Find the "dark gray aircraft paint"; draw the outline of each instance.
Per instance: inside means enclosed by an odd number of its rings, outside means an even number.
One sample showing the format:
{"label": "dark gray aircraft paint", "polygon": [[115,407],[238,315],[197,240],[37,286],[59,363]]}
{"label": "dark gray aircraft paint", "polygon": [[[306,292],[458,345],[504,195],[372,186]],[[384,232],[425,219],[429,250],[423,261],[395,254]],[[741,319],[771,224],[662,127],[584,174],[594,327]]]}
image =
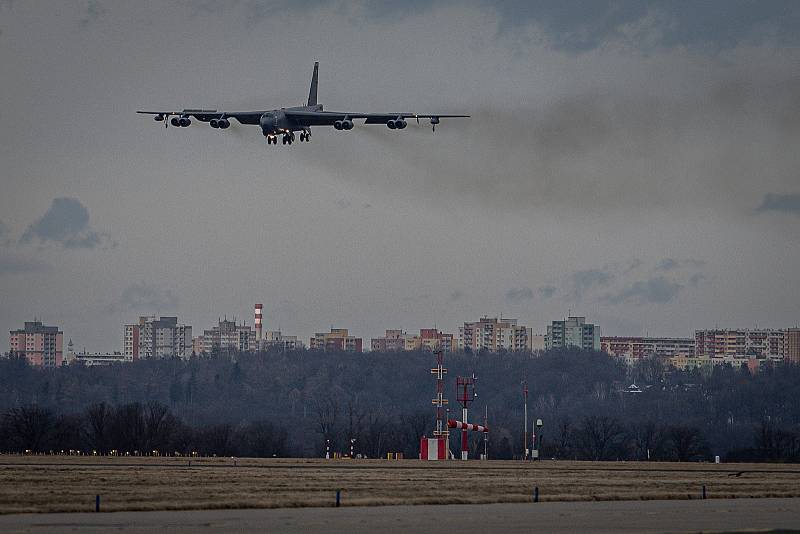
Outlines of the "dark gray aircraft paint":
{"label": "dark gray aircraft paint", "polygon": [[300,142],[309,141],[311,136],[311,126],[332,126],[337,130],[351,130],[354,126],[354,119],[365,119],[364,124],[384,124],[391,129],[403,130],[407,125],[406,119],[428,119],[434,131],[441,118],[468,118],[468,115],[457,115],[435,114],[423,115],[412,113],[368,113],[323,111],[323,105],[317,103],[318,81],[318,62],[315,61],[307,106],[301,106],[262,111],[226,112],[217,110],[187,109],[180,111],[138,111],[137,113],[154,115],[155,121],[164,121],[165,126],[188,127],[191,123],[191,118],[208,123],[212,128],[227,129],[232,117],[242,124],[259,125],[268,143],[277,145],[279,134],[284,145],[293,143],[295,139],[295,132],[300,132],[299,137]]}

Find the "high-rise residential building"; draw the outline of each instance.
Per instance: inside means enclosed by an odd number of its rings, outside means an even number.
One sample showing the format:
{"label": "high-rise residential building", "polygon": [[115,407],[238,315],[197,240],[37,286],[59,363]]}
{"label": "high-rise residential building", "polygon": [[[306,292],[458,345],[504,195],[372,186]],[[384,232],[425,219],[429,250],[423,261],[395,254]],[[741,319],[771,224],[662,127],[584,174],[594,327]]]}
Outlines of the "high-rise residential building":
{"label": "high-rise residential building", "polygon": [[43,367],[58,367],[62,365],[63,353],[63,332],[56,327],[43,325],[41,321],[25,321],[23,329],[10,331],[10,356],[16,356],[25,357],[31,365]]}
{"label": "high-rise residential building", "polygon": [[758,360],[783,361],[786,356],[786,331],[782,330],[760,329],[716,329],[712,330],[696,330],[695,335],[695,353],[696,357],[710,360],[713,364],[726,363],[745,363],[748,359]]}
{"label": "high-rise residential building", "polygon": [[261,343],[261,350],[279,350],[286,351],[297,350],[305,348],[305,344],[296,337],[298,336],[289,336],[283,335],[281,331],[266,331],[263,339]]}
{"label": "high-rise residential building", "polygon": [[689,359],[694,358],[695,342],[694,338],[661,338],[639,337],[604,337],[600,338],[601,350],[611,355],[625,360],[627,364],[632,364],[641,359],[654,356],[663,359],[667,359],[679,356]]}
{"label": "high-rise residential building", "polygon": [[138,324],[129,324],[124,326],[124,332],[123,355],[129,361],[135,361],[139,359],[139,335],[140,329]]}
{"label": "high-rise residential building", "polygon": [[249,326],[244,324],[238,326],[235,320],[231,321],[226,318],[218,320],[218,325],[209,330],[204,330],[203,336],[203,352],[209,354],[216,351],[231,352],[254,352],[257,348],[255,331]]}
{"label": "high-rise residential building", "polygon": [[432,327],[432,329],[421,329],[419,335],[412,335],[408,334],[402,330],[393,329],[385,331],[385,336],[371,339],[371,350],[376,352],[397,351],[430,350],[429,351],[440,349],[446,352],[451,352],[455,349],[456,344],[453,334],[443,333]]}
{"label": "high-rise residential building", "polygon": [[190,356],[192,348],[192,327],[178,323],[177,317],[161,317],[157,319],[153,316],[141,316],[138,324],[125,325],[125,330],[122,356],[128,361],[135,361],[140,359],[177,357],[186,358]]}
{"label": "high-rise residential building", "polygon": [[463,326],[459,327],[458,342],[458,349],[476,352],[482,350],[497,352],[502,350],[515,351],[532,351],[532,329],[518,324],[516,319],[483,317],[477,322],[465,322]]}
{"label": "high-rise residential building", "polygon": [[332,328],[329,333],[316,333],[310,340],[309,348],[313,350],[334,351],[362,352],[362,339],[349,335],[348,329],[340,329]]}
{"label": "high-rise residential building", "polygon": [[785,358],[786,362],[794,364],[800,364],[800,328],[794,327],[796,328],[790,328],[786,330],[786,356]]}
{"label": "high-rise residential building", "polygon": [[576,347],[585,350],[601,350],[599,330],[598,326],[590,323],[586,323],[585,317],[578,317],[572,316],[560,321],[554,321],[547,328],[547,333],[545,337],[545,345],[546,349],[570,347]]}

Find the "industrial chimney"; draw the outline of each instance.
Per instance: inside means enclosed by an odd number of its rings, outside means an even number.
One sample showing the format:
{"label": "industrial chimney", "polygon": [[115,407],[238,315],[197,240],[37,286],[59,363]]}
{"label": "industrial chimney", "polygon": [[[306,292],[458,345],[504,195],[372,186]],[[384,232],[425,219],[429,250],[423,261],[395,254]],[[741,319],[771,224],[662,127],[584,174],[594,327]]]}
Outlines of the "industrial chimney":
{"label": "industrial chimney", "polygon": [[255,325],[256,341],[259,348],[262,341],[262,318],[263,304],[255,304],[255,311],[254,309],[255,317]]}

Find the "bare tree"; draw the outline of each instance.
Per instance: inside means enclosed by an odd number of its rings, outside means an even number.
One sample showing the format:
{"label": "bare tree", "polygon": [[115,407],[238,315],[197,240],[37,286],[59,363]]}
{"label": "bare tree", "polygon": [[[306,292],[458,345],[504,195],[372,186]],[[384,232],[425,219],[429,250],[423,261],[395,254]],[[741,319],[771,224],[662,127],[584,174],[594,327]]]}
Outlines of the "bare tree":
{"label": "bare tree", "polygon": [[101,454],[106,454],[109,450],[110,435],[113,415],[113,411],[103,402],[88,406],[85,414],[84,439],[89,448]]}
{"label": "bare tree", "polygon": [[622,438],[624,434],[623,428],[615,418],[604,416],[589,416],[584,419],[577,431],[577,443],[582,456],[595,461],[615,459],[619,455]]}
{"label": "bare tree", "polygon": [[708,448],[702,433],[699,428],[680,425],[672,426],[668,429],[668,434],[674,458],[680,461],[688,461],[707,454]]}
{"label": "bare tree", "polygon": [[13,449],[21,452],[27,450],[34,452],[43,452],[49,448],[55,425],[55,418],[51,411],[35,405],[12,408],[4,417],[10,443]]}

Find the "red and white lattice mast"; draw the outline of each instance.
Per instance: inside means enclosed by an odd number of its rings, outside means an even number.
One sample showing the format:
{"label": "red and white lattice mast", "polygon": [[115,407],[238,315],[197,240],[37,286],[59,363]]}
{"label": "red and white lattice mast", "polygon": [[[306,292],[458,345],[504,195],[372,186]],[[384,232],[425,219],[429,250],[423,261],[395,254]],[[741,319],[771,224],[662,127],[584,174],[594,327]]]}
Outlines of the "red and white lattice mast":
{"label": "red and white lattice mast", "polygon": [[475,397],[475,393],[474,389],[475,379],[474,375],[471,377],[464,377],[458,376],[456,381],[457,399],[462,404],[462,425],[458,426],[462,429],[461,452],[461,460],[468,460],[468,430],[472,430],[479,425],[469,425],[468,420],[468,404],[473,401]]}

